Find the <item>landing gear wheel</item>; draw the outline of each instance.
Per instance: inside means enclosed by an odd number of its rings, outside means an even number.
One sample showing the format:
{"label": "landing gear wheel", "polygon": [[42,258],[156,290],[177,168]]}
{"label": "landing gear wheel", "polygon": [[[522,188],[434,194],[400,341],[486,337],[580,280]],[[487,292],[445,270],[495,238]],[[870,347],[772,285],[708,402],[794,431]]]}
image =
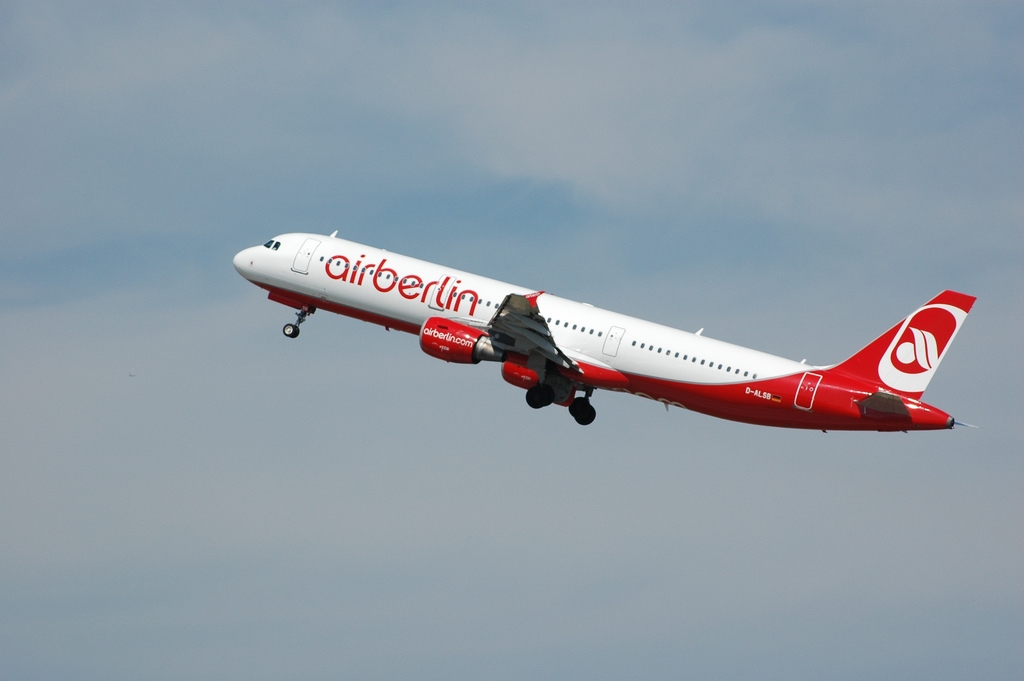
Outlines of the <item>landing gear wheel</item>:
{"label": "landing gear wheel", "polygon": [[538,409],[551,405],[554,400],[554,390],[549,386],[541,384],[533,387],[527,390],[526,395],[526,401],[531,408]]}
{"label": "landing gear wheel", "polygon": [[296,319],[295,323],[286,324],[283,328],[284,335],[290,338],[296,338],[299,334],[299,327],[306,319],[310,315],[316,312],[316,307],[304,307],[296,312]]}
{"label": "landing gear wheel", "polygon": [[575,419],[578,424],[586,426],[592,423],[596,418],[596,409],[590,403],[589,399],[585,397],[579,397],[574,400],[568,408],[571,416]]}

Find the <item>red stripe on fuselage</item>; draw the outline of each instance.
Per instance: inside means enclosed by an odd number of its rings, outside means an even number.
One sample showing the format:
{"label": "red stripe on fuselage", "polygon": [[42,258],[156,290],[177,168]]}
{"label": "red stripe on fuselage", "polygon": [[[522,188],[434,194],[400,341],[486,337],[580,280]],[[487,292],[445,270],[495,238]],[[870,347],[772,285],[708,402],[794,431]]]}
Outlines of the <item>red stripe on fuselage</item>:
{"label": "red stripe on fuselage", "polygon": [[325,310],[364,321],[416,335],[420,334],[420,325],[390,317],[369,312],[356,308],[266,285],[261,283],[256,284],[271,293],[268,297],[277,302],[297,308],[307,306]]}

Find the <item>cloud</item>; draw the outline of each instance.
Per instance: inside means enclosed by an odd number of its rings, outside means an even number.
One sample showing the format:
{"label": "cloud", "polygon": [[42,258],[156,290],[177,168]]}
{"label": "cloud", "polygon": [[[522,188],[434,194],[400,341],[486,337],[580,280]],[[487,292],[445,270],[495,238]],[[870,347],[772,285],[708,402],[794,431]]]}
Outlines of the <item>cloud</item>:
{"label": "cloud", "polygon": [[737,27],[724,36],[707,36],[693,16],[671,16],[657,29],[644,12],[606,11],[584,21],[573,11],[544,13],[544,29],[508,31],[499,19],[451,17],[399,25],[400,54],[416,55],[393,68],[382,68],[386,85],[372,92],[412,118],[426,111],[456,123],[468,158],[501,175],[522,175],[566,183],[599,204],[645,217],[687,214],[697,205],[720,214],[740,210],[802,233],[833,233],[838,229],[856,229],[864,238],[897,237],[899,246],[913,245],[921,230],[943,238],[962,231],[968,214],[992,216],[985,231],[1003,238],[1021,213],[1014,182],[1001,173],[994,184],[976,180],[987,168],[1015,166],[1021,138],[1013,131],[1020,100],[1005,94],[1019,78],[1000,62],[1014,63],[1016,50],[1008,37],[995,35],[989,19],[954,7],[945,20],[932,17],[927,33],[920,31],[920,16],[909,12],[889,22],[872,8],[863,13],[860,29],[844,35],[829,23],[843,17],[825,16],[821,21],[745,21],[730,15]]}
{"label": "cloud", "polygon": [[30,250],[59,240],[143,233],[221,231],[232,210],[308,217],[311,205],[350,206],[388,199],[381,184],[420,194],[452,183],[525,181],[569,188],[590,209],[631,221],[651,236],[702,233],[736,221],[804,238],[880,241],[897,251],[935,251],[934,243],[976,227],[972,248],[990,251],[1011,236],[1020,219],[1019,176],[1019,57],[1012,34],[1000,31],[998,7],[985,13],[955,3],[940,11],[811,8],[798,3],[775,11],[760,5],[711,13],[629,10],[609,5],[584,18],[575,8],[532,8],[531,20],[475,9],[398,7],[376,13],[305,5],[288,12],[185,9],[92,15],[24,8],[15,15],[17,53],[3,96],[10,161],[5,176],[8,235]]}

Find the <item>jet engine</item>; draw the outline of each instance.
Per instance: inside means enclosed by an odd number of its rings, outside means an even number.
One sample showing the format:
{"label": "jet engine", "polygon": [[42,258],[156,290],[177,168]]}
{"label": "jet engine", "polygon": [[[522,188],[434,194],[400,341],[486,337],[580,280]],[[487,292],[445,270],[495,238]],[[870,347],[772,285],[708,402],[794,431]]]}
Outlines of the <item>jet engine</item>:
{"label": "jet engine", "polygon": [[502,365],[501,375],[505,381],[517,387],[525,389],[529,389],[539,384],[540,380],[537,372],[520,364],[510,361],[505,361]]}
{"label": "jet engine", "polygon": [[478,363],[482,361],[504,361],[504,353],[493,346],[491,339],[484,331],[441,317],[430,317],[422,326],[420,332],[420,347],[428,355],[448,362],[461,363]]}

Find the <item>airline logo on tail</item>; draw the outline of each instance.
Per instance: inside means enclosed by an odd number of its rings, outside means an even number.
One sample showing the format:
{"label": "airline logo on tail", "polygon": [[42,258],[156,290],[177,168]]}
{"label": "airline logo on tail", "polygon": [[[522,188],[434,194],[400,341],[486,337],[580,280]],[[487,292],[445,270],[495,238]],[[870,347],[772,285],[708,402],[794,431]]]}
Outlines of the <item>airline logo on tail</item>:
{"label": "airline logo on tail", "polygon": [[882,357],[878,367],[879,378],[892,390],[909,393],[919,393],[924,391],[968,312],[954,306],[943,304],[929,304],[919,309],[905,319]]}

